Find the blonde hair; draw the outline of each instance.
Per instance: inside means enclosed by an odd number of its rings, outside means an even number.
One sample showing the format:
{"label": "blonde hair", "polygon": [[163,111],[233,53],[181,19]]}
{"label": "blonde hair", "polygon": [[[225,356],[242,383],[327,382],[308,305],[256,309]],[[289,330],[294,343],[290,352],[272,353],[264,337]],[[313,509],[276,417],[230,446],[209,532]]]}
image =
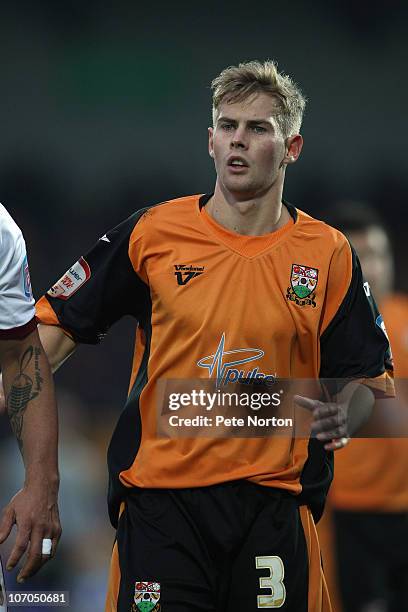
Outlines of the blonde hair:
{"label": "blonde hair", "polygon": [[275,97],[278,103],[278,109],[275,117],[284,139],[299,132],[306,103],[306,99],[299,87],[288,75],[278,72],[276,62],[271,60],[260,62],[255,60],[228,67],[221,72],[211,83],[211,88],[213,92],[212,107],[213,122],[215,126],[219,108],[222,102],[233,103],[242,101],[255,94],[263,92]]}

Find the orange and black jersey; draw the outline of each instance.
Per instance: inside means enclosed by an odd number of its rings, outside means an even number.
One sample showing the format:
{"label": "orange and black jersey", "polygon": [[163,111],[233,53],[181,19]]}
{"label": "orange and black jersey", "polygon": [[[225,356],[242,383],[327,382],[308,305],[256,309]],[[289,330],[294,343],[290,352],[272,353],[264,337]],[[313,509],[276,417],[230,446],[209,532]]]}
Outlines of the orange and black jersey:
{"label": "orange and black jersey", "polygon": [[[208,356],[227,361],[231,351],[257,349],[257,359],[239,366],[241,376],[258,375],[291,378],[346,377],[375,379],[372,384],[387,392],[392,384],[388,342],[381,328],[379,314],[372,298],[365,293],[359,263],[346,238],[338,231],[287,204],[292,219],[278,231],[262,236],[244,236],[231,232],[215,223],[204,208],[209,196],[196,195],[166,202],[137,212],[100,239],[97,244],[66,273],[37,305],[37,315],[42,323],[62,326],[77,342],[98,343],[113,323],[125,314],[132,314],[138,320],[133,366],[127,403],[120,417],[108,450],[111,521],[116,524],[119,505],[127,487],[186,488],[244,479],[297,494],[319,514],[332,474],[332,457],[317,440],[278,438],[199,438],[167,439],[156,436],[155,386],[159,379],[191,379],[215,377],[220,369],[208,366]],[[226,375],[229,367],[220,370]]]}

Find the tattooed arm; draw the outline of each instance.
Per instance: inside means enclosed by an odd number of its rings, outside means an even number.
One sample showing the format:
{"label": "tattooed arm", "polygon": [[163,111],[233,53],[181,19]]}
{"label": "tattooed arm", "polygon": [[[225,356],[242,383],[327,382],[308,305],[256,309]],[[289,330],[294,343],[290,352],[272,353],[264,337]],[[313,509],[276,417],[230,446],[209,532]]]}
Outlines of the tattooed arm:
{"label": "tattooed arm", "polygon": [[16,565],[27,549],[28,555],[18,577],[21,581],[35,573],[50,558],[41,554],[42,538],[50,538],[52,542],[52,556],[55,552],[61,532],[58,513],[57,499],[59,482],[57,453],[58,431],[57,414],[51,370],[41,344],[37,329],[21,340],[0,340],[0,356],[6,407],[12,428],[18,442],[25,466],[25,480],[23,488],[17,493],[3,511],[0,524],[0,544],[8,537],[14,523],[18,526],[16,541],[7,563],[7,570]]}
{"label": "tattooed arm", "polygon": [[[38,327],[38,331],[43,349],[46,355],[52,371],[54,373],[76,349],[77,344],[68,336],[64,332],[61,328],[57,326],[40,324]],[[0,414],[5,413],[6,408],[2,378],[0,374]]]}

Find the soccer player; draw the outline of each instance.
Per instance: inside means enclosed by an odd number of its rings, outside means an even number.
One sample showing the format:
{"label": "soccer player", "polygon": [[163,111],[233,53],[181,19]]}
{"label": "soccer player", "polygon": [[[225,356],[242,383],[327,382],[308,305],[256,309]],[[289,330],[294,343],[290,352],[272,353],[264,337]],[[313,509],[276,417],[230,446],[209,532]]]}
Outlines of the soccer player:
{"label": "soccer player", "polygon": [[38,335],[35,312],[24,240],[20,230],[4,207],[0,204],[0,359],[6,406],[12,429],[17,439],[25,466],[25,481],[23,487],[3,510],[0,523],[0,545],[8,537],[14,524],[17,528],[16,540],[6,565],[8,570],[13,569],[27,550],[27,556],[17,579],[19,583],[33,575],[55,552],[61,531],[59,520],[57,501],[59,481],[57,453],[57,413],[51,371]]}
{"label": "soccer player", "polygon": [[[333,514],[334,542],[343,612],[362,612],[368,610],[375,612],[396,612],[406,609],[408,600],[408,550],[404,543],[408,541],[408,442],[407,438],[386,437],[371,439],[357,438],[351,441],[347,448],[337,454],[335,476],[329,498]],[[330,222],[346,234],[358,254],[369,290],[373,292],[379,303],[393,351],[396,390],[400,411],[406,414],[408,409],[408,296],[394,292],[394,264],[390,238],[378,213],[368,205],[357,202],[340,202],[335,207],[337,212],[330,215]],[[323,562],[330,561],[331,549],[325,542]]]}
{"label": "soccer player", "polygon": [[[388,338],[375,325],[373,300],[364,293],[359,263],[344,236],[281,199],[287,167],[297,161],[304,143],[300,131],[305,99],[297,85],[271,62],[251,62],[225,69],[213,82],[213,126],[209,128],[209,154],[214,160],[217,175],[214,193],[184,197],[141,209],[108,233],[69,269],[38,303],[37,314],[43,324],[41,336],[54,369],[81,343],[98,343],[114,322],[127,313],[138,319],[133,367],[127,404],[119,419],[108,450],[110,519],[117,530],[111,565],[106,611],[164,610],[168,612],[216,611],[247,612],[261,608],[279,608],[291,612],[331,610],[320,565],[320,555],[313,517],[319,519],[332,473],[332,450],[344,446],[346,435],[368,416],[374,396],[370,387],[386,390],[389,384]],[[316,379],[320,377],[370,378],[370,385],[345,386],[337,402],[298,397],[296,402],[312,410],[314,438],[276,437],[162,437],[156,434],[156,414],[160,383],[174,379],[212,379],[221,390],[230,380],[305,378]],[[357,401],[367,407],[359,411],[348,410]]]}

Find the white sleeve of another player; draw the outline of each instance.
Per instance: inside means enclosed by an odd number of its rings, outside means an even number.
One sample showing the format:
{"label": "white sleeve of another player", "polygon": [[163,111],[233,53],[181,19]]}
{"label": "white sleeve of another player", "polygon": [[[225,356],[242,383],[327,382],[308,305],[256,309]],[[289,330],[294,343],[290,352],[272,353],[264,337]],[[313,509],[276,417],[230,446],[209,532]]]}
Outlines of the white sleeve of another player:
{"label": "white sleeve of another player", "polygon": [[0,207],[0,330],[10,330],[24,326],[32,320],[35,315],[34,301],[31,288],[25,243],[21,231],[1,204]]}

